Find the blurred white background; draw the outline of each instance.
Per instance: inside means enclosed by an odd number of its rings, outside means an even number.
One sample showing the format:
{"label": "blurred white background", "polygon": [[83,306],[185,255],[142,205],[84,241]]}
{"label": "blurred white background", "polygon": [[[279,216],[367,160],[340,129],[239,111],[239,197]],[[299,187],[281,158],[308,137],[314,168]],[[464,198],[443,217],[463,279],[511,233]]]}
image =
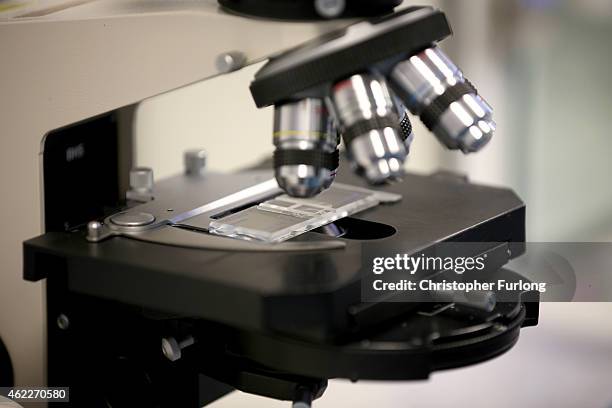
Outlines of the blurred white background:
{"label": "blurred white background", "polygon": [[[443,47],[494,108],[498,131],[492,142],[478,154],[467,156],[457,152],[447,152],[415,119],[417,138],[408,166],[409,171],[428,172],[441,168],[466,172],[473,181],[513,187],[529,205],[529,236],[532,241],[570,240],[597,240],[612,237],[612,187],[607,177],[612,171],[612,139],[608,133],[612,103],[612,45],[612,2],[608,0],[448,0],[418,2],[437,5],[447,13],[455,32],[454,37],[443,42]],[[255,65],[234,73],[187,87],[143,102],[139,109],[137,123],[137,159],[139,164],[153,166],[159,178],[180,171],[182,150],[191,147],[205,147],[209,153],[210,169],[235,170],[271,155],[271,109],[256,110],[247,87],[260,65]]]}
{"label": "blurred white background", "polygon": [[[446,151],[415,119],[417,136],[408,165],[409,171],[430,172],[440,168],[466,172],[473,181],[512,187],[527,203],[529,241],[609,241],[612,237],[612,138],[609,130],[612,126],[612,0],[445,0],[431,3],[446,11],[456,34],[442,45],[494,108],[499,130],[490,145],[475,156]],[[612,407],[612,391],[608,383],[612,372],[612,304],[547,304],[542,306],[541,325],[524,331],[517,347],[504,356],[479,366],[435,374],[431,381],[411,384],[373,384],[333,382],[319,407],[369,407],[376,403],[386,407],[427,406],[503,406]],[[247,87],[259,66],[253,66],[236,73],[187,87],[143,102],[137,116],[137,163],[154,167],[157,178],[181,171],[183,149],[202,146],[209,152],[209,168],[231,172],[271,155],[271,109],[256,110]],[[289,406],[236,392],[217,403],[217,407],[260,406]]]}

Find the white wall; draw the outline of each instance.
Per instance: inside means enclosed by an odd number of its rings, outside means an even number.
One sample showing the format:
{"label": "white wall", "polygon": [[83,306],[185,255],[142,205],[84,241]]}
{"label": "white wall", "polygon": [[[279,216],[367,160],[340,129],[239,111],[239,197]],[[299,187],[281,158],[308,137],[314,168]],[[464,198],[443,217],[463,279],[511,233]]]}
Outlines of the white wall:
{"label": "white wall", "polygon": [[272,131],[271,108],[258,110],[252,100],[248,87],[253,75],[262,64],[257,64],[234,73],[203,82],[163,95],[142,102],[137,112],[136,127],[136,160],[139,165],[146,165],[154,168],[156,177],[164,177],[182,170],[182,151],[191,148],[205,148],[208,153],[208,164],[211,169],[223,171],[234,171],[260,160],[272,152],[271,135]]}

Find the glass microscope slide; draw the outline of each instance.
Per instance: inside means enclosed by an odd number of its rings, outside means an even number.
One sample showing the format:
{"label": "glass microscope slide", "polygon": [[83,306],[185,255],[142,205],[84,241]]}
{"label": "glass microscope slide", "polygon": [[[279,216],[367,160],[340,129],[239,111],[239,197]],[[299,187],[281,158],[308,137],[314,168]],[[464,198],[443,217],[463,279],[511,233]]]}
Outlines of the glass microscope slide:
{"label": "glass microscope slide", "polygon": [[[303,199],[291,197],[287,195],[281,195],[220,219],[212,219],[208,229],[209,233],[245,240],[250,240],[268,243],[279,243],[337,220],[378,205],[383,201],[400,200],[400,196],[344,185],[338,183],[313,198]],[[390,195],[393,200],[389,200]]]}

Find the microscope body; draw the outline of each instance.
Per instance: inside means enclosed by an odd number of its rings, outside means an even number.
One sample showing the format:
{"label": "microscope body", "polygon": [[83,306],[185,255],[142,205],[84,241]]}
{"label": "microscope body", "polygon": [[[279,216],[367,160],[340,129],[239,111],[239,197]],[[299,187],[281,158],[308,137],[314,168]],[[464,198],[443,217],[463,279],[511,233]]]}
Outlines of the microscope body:
{"label": "microscope body", "polygon": [[[344,25],[351,21],[273,22],[236,16],[221,10],[216,1],[147,2],[123,1],[95,1],[84,4],[65,1],[46,2],[32,10],[15,9],[0,16],[0,49],[2,64],[0,111],[3,135],[1,139],[2,186],[15,186],[7,191],[2,202],[2,251],[3,269],[0,287],[0,334],[10,351],[17,384],[39,385],[45,383],[46,313],[44,285],[27,283],[22,280],[21,242],[42,232],[56,230],[70,212],[94,214],[100,203],[89,202],[99,185],[114,184],[110,200],[124,195],[129,183],[128,174],[132,164],[133,120],[139,101],[221,74],[216,63],[219,57],[238,49],[246,58],[246,63],[257,62]],[[73,165],[84,164],[80,170],[68,171],[69,178],[60,177],[59,191],[54,191],[46,182],[44,151],[54,142],[48,133],[95,117],[100,131],[88,138],[72,143],[66,139],[63,148],[78,153],[80,142],[91,143],[92,151],[86,150],[82,159],[71,161]],[[89,155],[100,146],[111,156],[95,158]],[[121,153],[107,146],[117,143],[121,143]],[[58,204],[49,209],[49,201],[54,198]]]}
{"label": "microscope body", "polygon": [[[6,263],[15,273],[7,279],[10,296],[1,296],[3,320],[32,322],[26,329],[12,325],[2,335],[12,356],[17,384],[44,384],[40,361],[47,361],[48,385],[72,385],[73,406],[202,406],[235,389],[279,399],[310,402],[324,393],[329,378],[403,380],[427,378],[432,371],[476,363],[506,352],[516,341],[521,327],[537,324],[537,297],[519,298],[491,312],[466,307],[438,310],[434,304],[362,302],[360,254],[365,242],[393,237],[405,243],[405,252],[414,253],[446,241],[498,243],[482,250],[498,261],[499,272],[509,279],[517,276],[501,267],[523,251],[525,206],[510,190],[471,185],[460,177],[407,175],[404,183],[378,187],[383,191],[405,197],[401,202],[375,208],[336,223],[342,234],[309,231],[294,242],[265,246],[210,235],[192,225],[147,224],[142,214],[158,219],[212,205],[220,217],[259,203],[266,194],[226,201],[274,176],[289,195],[309,196],[321,190],[306,190],[300,176],[303,154],[295,154],[293,141],[276,144],[293,155],[280,164],[296,167],[297,172],[280,172],[296,181],[292,190],[279,181],[279,161],[261,167],[230,175],[185,173],[156,183],[152,202],[131,201],[129,175],[133,162],[132,124],[138,101],[272,57],[272,63],[323,38],[334,38],[351,20],[288,22],[245,18],[220,9],[215,1],[173,3],[158,9],[142,9],[143,2],[93,2],[80,9],[43,13],[0,22],[0,36],[23,36],[29,47],[8,46],[6,51],[12,72],[31,66],[22,82],[2,84],[17,97],[6,107],[8,130],[16,139],[3,139],[7,178],[18,167],[21,187],[5,201],[5,225],[17,232],[7,237]],[[342,106],[341,83],[325,79],[333,97],[296,92],[305,102],[305,111],[322,111],[321,99]],[[364,187],[363,171],[335,173],[335,169],[356,160],[338,156],[323,166],[341,182]],[[436,41],[451,33],[438,14],[430,9],[412,10],[421,15],[436,14],[439,24],[425,43]],[[283,106],[299,101],[280,95],[265,102],[277,106],[279,123],[285,123]],[[108,232],[114,216],[128,214],[128,222]],[[59,75],[37,87],[25,86],[48,76],[47,70]],[[400,123],[386,120],[374,122],[399,131]],[[458,99],[477,91],[467,88],[452,96]],[[326,155],[337,148],[337,143],[324,143]],[[20,344],[26,330],[35,343]],[[22,205],[23,218],[9,215]],[[34,112],[31,121],[22,121],[26,110]],[[373,78],[371,83],[384,89],[383,79]],[[21,266],[27,283],[18,281]],[[35,64],[43,53],[45,65]]]}

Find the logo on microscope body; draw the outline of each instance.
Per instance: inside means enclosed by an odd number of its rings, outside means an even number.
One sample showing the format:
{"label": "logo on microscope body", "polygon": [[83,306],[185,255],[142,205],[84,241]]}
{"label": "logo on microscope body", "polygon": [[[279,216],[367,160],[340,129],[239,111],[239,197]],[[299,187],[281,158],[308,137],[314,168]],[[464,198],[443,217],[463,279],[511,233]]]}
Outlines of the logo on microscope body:
{"label": "logo on microscope body", "polygon": [[71,162],[75,160],[83,158],[85,153],[85,148],[83,143],[77,144],[79,145],[68,147],[66,150],[66,160],[67,162]]}

